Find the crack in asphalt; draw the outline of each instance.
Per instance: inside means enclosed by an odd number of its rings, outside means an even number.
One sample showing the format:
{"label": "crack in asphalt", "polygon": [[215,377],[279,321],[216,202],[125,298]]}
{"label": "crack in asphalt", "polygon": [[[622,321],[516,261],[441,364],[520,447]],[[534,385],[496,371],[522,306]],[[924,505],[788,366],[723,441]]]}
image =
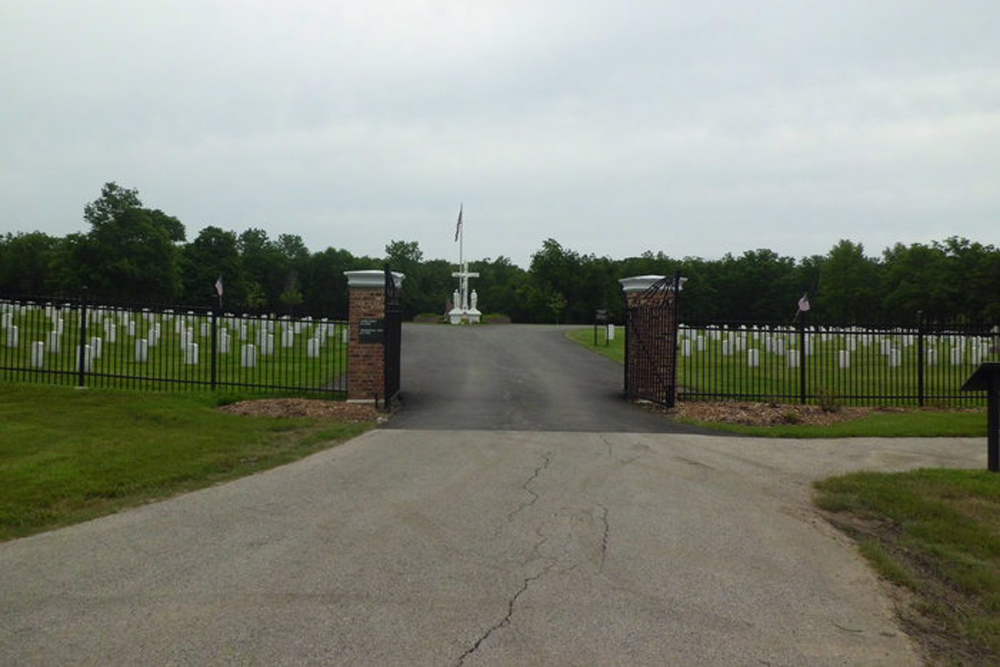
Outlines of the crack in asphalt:
{"label": "crack in asphalt", "polygon": [[603,572],[606,560],[610,527],[608,519],[608,511],[607,507],[603,505],[598,506],[603,510],[602,517],[603,529],[601,549],[601,558],[599,568],[599,572]]}
{"label": "crack in asphalt", "polygon": [[535,481],[542,471],[549,467],[551,460],[551,452],[546,452],[543,456],[544,463],[535,469],[531,476],[522,484],[522,489],[528,492],[532,496],[530,500],[521,504],[508,515],[508,522],[512,521],[516,515],[525,509],[531,506],[538,500],[539,495],[528,486]]}
{"label": "crack in asphalt", "polygon": [[475,643],[460,656],[456,664],[459,666],[464,665],[466,659],[477,651],[480,647],[493,633],[510,624],[514,612],[514,608],[520,596],[527,591],[530,584],[539,579],[549,572],[555,566],[555,562],[549,562],[541,571],[536,574],[525,579],[520,589],[508,600],[507,611],[503,619],[489,628],[477,639]]}

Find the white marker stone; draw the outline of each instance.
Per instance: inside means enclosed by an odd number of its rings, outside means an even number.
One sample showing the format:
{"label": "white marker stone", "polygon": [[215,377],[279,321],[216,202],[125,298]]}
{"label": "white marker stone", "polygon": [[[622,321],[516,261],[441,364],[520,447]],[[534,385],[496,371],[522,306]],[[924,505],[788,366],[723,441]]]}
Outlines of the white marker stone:
{"label": "white marker stone", "polygon": [[90,346],[91,354],[93,359],[98,359],[102,357],[103,349],[103,339],[99,337],[92,337],[90,340]]}
{"label": "white marker stone", "polygon": [[264,341],[262,348],[262,354],[269,356],[274,354],[274,334],[266,334],[266,338]]}
{"label": "white marker stone", "polygon": [[290,348],[294,346],[294,342],[296,333],[294,328],[286,328],[282,334],[282,348]]}
{"label": "white marker stone", "polygon": [[839,350],[839,368],[844,369],[850,368],[851,360],[851,352],[848,350]]}
{"label": "white marker stone", "polygon": [[308,357],[314,358],[319,356],[320,350],[320,339],[314,339],[316,338],[307,340],[307,353]]}
{"label": "white marker stone", "polygon": [[789,349],[787,352],[788,368],[798,368],[800,359],[799,356],[799,351],[796,349]]}
{"label": "white marker stone", "polygon": [[241,351],[241,366],[247,368],[251,368],[256,366],[256,349],[254,345],[250,344],[243,344]]}
{"label": "white marker stone", "polygon": [[964,356],[962,347],[954,347],[951,352],[951,364],[954,366],[962,365]]}
{"label": "white marker stone", "polygon": [[7,347],[14,348],[18,347],[19,343],[19,327],[15,325],[10,325],[7,329]]}
{"label": "white marker stone", "polygon": [[199,362],[199,344],[191,342],[185,349],[185,364],[190,365],[197,365]]}
{"label": "white marker stone", "polygon": [[228,331],[226,328],[222,328],[218,337],[218,352],[221,354],[228,354],[230,349],[230,336]]}
{"label": "white marker stone", "polygon": [[894,368],[901,366],[901,351],[897,348],[891,348],[887,356],[889,366]]}
{"label": "white marker stone", "polygon": [[36,368],[43,368],[45,361],[45,346],[44,342],[38,341],[32,344],[31,358],[32,366]]}
{"label": "white marker stone", "polygon": [[759,367],[759,350],[755,348],[752,348],[747,351],[747,361],[748,367],[754,368]]}
{"label": "white marker stone", "polygon": [[78,346],[77,360],[78,364],[82,361],[84,371],[88,371],[91,369],[92,359],[92,351],[90,345],[85,345],[83,346]]}
{"label": "white marker stone", "polygon": [[148,353],[149,343],[147,339],[140,338],[135,341],[135,361],[138,363],[145,363],[148,359]]}
{"label": "white marker stone", "polygon": [[50,353],[59,353],[61,350],[61,334],[56,331],[49,331],[47,338],[47,348]]}

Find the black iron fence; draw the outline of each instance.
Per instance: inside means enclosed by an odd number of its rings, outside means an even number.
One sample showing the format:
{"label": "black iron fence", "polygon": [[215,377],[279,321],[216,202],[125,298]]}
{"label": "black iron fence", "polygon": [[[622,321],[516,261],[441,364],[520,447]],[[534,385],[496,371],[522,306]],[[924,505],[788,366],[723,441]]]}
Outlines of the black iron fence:
{"label": "black iron fence", "polygon": [[961,385],[983,361],[1000,361],[1000,327],[992,325],[943,325],[850,327],[794,324],[755,324],[735,322],[689,322],[680,326],[678,349],[678,399],[744,400],[805,403],[831,401],[849,405],[979,405],[985,403],[985,394],[959,392]]}
{"label": "black iron fence", "polygon": [[84,386],[144,389],[226,389],[346,394],[348,322],[325,317],[234,314],[195,308],[179,309],[100,305],[74,299],[0,298],[0,380],[29,381]]}

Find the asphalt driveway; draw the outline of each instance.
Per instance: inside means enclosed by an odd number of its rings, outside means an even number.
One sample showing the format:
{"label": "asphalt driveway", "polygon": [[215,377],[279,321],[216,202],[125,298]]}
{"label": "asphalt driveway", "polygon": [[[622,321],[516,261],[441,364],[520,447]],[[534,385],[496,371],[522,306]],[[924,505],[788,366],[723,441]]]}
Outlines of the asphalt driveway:
{"label": "asphalt driveway", "polygon": [[[606,429],[533,430],[398,428],[423,418],[416,406],[433,406],[435,394],[407,390],[407,404],[394,424],[281,468],[69,528],[0,545],[0,665],[911,665],[920,662],[911,641],[897,626],[879,584],[851,545],[817,516],[810,503],[810,481],[846,470],[983,466],[985,449],[980,439],[787,441]],[[527,425],[533,402],[510,398],[521,407],[500,406],[507,425]],[[464,408],[438,406],[453,421],[476,407],[463,393]],[[404,373],[404,388],[422,386]],[[564,410],[550,397],[549,409],[538,414]]]}
{"label": "asphalt driveway", "polygon": [[623,366],[566,340],[565,333],[576,327],[551,325],[467,326],[405,325],[403,331],[402,374],[402,409],[389,424],[389,428],[453,430],[503,430],[609,432],[701,432],[696,428],[672,422],[623,401]]}

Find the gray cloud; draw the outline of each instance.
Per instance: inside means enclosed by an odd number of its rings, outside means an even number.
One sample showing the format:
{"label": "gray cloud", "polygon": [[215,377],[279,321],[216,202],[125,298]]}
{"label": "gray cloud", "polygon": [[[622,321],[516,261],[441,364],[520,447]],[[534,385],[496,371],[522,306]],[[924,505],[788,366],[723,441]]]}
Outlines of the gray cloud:
{"label": "gray cloud", "polygon": [[192,235],[205,225],[298,233],[314,251],[330,245],[376,255],[390,239],[418,240],[428,256],[450,257],[457,204],[464,200],[470,256],[508,255],[523,265],[547,236],[582,251],[619,257],[648,250],[712,257],[764,246],[795,257],[826,252],[840,237],[861,241],[873,254],[895,242],[927,241],[955,234],[997,244],[1000,125],[999,6],[992,2],[410,2],[41,2],[6,2],[0,12],[0,91],[0,231],[39,229],[59,235],[83,228],[81,211],[108,179],[139,189],[145,201],[182,218]]}

